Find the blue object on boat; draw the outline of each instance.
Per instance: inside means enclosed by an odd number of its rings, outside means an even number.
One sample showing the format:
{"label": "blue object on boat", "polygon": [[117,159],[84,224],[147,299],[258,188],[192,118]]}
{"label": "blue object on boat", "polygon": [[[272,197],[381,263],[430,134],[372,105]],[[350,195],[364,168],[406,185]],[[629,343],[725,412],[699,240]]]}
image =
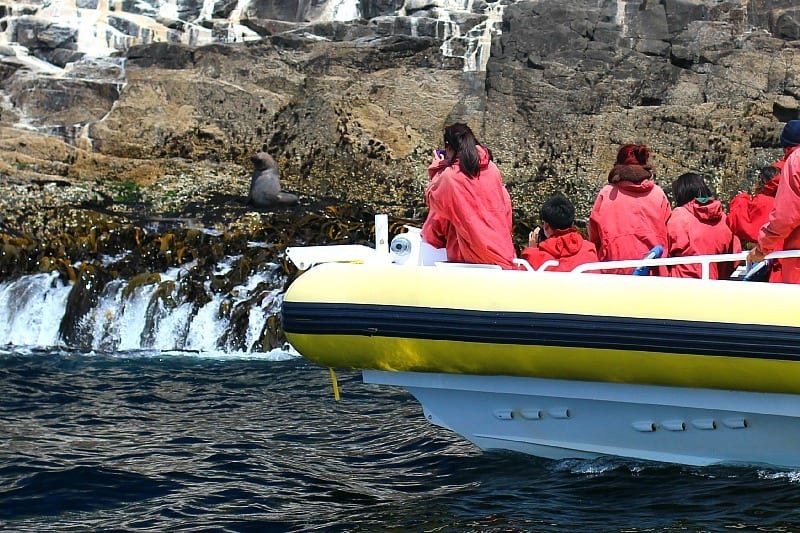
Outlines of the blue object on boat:
{"label": "blue object on boat", "polygon": [[769,266],[770,262],[769,260],[763,260],[750,266],[749,270],[746,272],[742,278],[742,281],[746,281],[755,280],[756,274],[762,271],[765,267]]}
{"label": "blue object on boat", "polygon": [[[644,258],[645,259],[649,259],[660,258],[663,252],[663,248],[661,245],[657,245],[652,248]],[[635,269],[633,273],[634,276],[645,276],[649,274],[650,268],[649,266],[640,266]]]}

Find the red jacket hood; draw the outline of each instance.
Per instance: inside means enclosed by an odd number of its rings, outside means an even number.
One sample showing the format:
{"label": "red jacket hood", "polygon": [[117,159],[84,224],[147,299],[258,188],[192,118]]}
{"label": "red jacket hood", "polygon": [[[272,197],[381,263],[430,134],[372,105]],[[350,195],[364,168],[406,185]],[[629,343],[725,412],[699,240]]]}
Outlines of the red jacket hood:
{"label": "red jacket hood", "polygon": [[781,170],[782,170],[788,157],[792,154],[795,150],[800,149],[800,144],[795,146],[785,147],[784,150],[784,157],[780,160],[776,162],[771,166],[773,166]]}
{"label": "red jacket hood", "polygon": [[477,150],[479,158],[479,165],[481,169],[486,168],[491,160],[488,150],[482,146],[478,145]]}
{"label": "red jacket hood", "polygon": [[686,209],[690,211],[697,219],[703,222],[712,224],[718,222],[723,217],[724,213],[722,204],[718,199],[702,204],[695,199],[685,205]]}
{"label": "red jacket hood", "polygon": [[555,257],[572,256],[579,252],[583,244],[584,239],[581,234],[574,228],[570,228],[563,230],[555,230],[553,234],[539,244],[539,248],[543,251]]}
{"label": "red jacket hood", "polygon": [[607,179],[609,183],[628,182],[638,183],[646,179],[652,179],[654,174],[652,167],[650,165],[622,164],[615,164],[610,171]]}
{"label": "red jacket hood", "polygon": [[778,175],[766,182],[759,193],[764,194],[771,197],[775,197],[780,180],[781,176],[779,173]]}
{"label": "red jacket hood", "polygon": [[620,181],[613,184],[619,187],[619,188],[634,194],[644,194],[650,191],[655,187],[655,183],[649,179],[645,179],[639,182],[625,181]]}

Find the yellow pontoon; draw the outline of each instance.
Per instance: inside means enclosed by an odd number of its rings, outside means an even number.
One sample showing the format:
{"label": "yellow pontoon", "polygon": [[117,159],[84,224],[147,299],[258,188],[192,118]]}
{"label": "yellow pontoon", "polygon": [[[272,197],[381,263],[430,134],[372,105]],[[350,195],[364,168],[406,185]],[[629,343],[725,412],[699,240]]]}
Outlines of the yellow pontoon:
{"label": "yellow pontoon", "polygon": [[[367,382],[404,386],[421,401],[428,420],[456,431],[484,449],[510,449],[547,457],[593,457],[605,454],[700,465],[723,462],[756,463],[800,467],[800,291],[800,286],[727,280],[683,279],[591,273],[610,264],[583,265],[584,272],[510,271],[468,265],[403,263],[393,251],[380,250],[380,236],[376,247],[326,247],[289,250],[289,256],[304,268],[320,262],[299,276],[287,290],[283,303],[283,324],[290,342],[305,357],[325,367],[361,369]],[[744,258],[740,255],[696,258],[705,263]],[[686,260],[659,259],[623,263],[654,265]]]}

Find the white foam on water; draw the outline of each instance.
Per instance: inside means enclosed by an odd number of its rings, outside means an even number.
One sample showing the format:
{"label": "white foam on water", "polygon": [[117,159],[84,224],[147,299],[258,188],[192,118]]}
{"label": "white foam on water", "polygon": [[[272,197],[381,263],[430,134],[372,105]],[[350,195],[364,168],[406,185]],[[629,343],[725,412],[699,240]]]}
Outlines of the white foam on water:
{"label": "white foam on water", "polygon": [[228,273],[232,269],[234,264],[237,259],[241,258],[241,254],[236,256],[229,256],[218,262],[213,272],[214,275],[222,276]]}
{"label": "white foam on water", "polygon": [[40,346],[54,346],[58,344],[58,336],[61,320],[64,314],[71,286],[63,284],[58,278],[58,273],[25,276],[11,282],[0,284],[0,344]]}
{"label": "white foam on water", "polygon": [[221,296],[218,296],[201,307],[194,316],[188,330],[186,340],[184,344],[184,349],[188,350],[205,352],[218,350],[217,343],[224,333],[225,329],[225,325],[218,317],[221,304],[223,300]]}
{"label": "white foam on water", "polygon": [[221,350],[191,351],[184,351],[178,350],[155,352],[148,352],[147,356],[152,357],[175,356],[190,357],[203,359],[224,360],[254,360],[277,361],[284,361],[294,359],[301,356],[290,347],[283,347],[281,348],[275,348],[267,352],[229,352]]}
{"label": "white foam on water", "polygon": [[128,298],[121,301],[121,311],[116,314],[115,324],[117,325],[118,335],[118,344],[116,349],[121,350],[131,350],[141,348],[141,344],[142,334],[145,330],[147,315],[151,294],[153,287],[149,285],[144,285],[136,288],[132,291]]}
{"label": "white foam on water", "polygon": [[189,303],[185,303],[171,310],[166,310],[161,302],[159,302],[159,317],[156,323],[152,348],[159,350],[173,350],[183,348],[188,331],[188,326],[192,316],[193,306]]}
{"label": "white foam on water", "polygon": [[84,319],[84,324],[92,339],[92,348],[100,350],[112,350],[117,348],[119,343],[119,323],[117,316],[122,304],[122,289],[125,283],[120,280],[114,280],[107,284],[95,307]]}
{"label": "white foam on water", "polygon": [[[95,305],[80,318],[76,333],[82,340],[77,343],[99,352],[154,350],[158,352],[176,350],[194,353],[231,354],[241,350],[223,344],[232,326],[229,317],[235,306],[247,306],[243,353],[250,353],[259,345],[269,318],[279,312],[282,304],[284,279],[277,264],[266,264],[265,268],[225,294],[215,293],[205,284],[211,300],[197,308],[196,304],[182,299],[180,280],[185,268],[172,268],[160,274],[160,281],[130,288],[128,280],[112,280],[103,289]],[[47,347],[64,345],[59,335],[60,326],[67,309],[67,303],[72,286],[63,282],[57,273],[24,276],[16,280],[0,284],[0,345]]]}
{"label": "white foam on water", "polygon": [[758,473],[759,478],[766,479],[785,479],[792,483],[800,483],[800,471],[795,470],[785,471],[781,471],[777,472],[773,471],[760,470]]}

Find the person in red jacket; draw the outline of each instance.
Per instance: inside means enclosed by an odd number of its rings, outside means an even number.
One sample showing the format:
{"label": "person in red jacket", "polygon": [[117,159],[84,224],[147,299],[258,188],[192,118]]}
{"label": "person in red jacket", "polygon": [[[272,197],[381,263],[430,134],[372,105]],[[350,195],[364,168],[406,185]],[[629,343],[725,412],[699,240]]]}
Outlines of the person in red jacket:
{"label": "person in red jacket", "polygon": [[780,179],[780,169],[773,165],[761,168],[759,175],[761,186],[753,197],[747,192],[740,192],[730,200],[727,222],[732,231],[739,237],[742,242],[757,242],[759,229],[766,223],[774,203],[774,199]]}
{"label": "person in red jacket", "polygon": [[[800,120],[790,120],[785,124],[780,138],[785,154],[784,158],[775,165],[781,167],[781,177],[775,197],[773,209],[770,213],[768,222],[760,228],[757,244],[748,255],[748,261],[755,263],[762,261],[764,257],[782,246],[786,250],[800,249],[800,148]],[[800,259],[795,258],[780,259],[782,270],[783,283],[800,283]]]}
{"label": "person in red jacket", "polygon": [[[743,245],[757,242],[759,229],[767,222],[774,204],[774,200],[780,180],[781,167],[785,161],[781,160],[775,164],[761,168],[759,175],[761,186],[753,197],[747,192],[741,192],[732,198],[730,202],[727,220],[728,225],[734,233],[741,241]],[[772,263],[767,279],[771,282],[782,282],[781,265],[777,262]],[[782,244],[775,249],[782,249]]]}
{"label": "person in red jacket", "polygon": [[[666,222],[671,212],[670,203],[662,188],[653,181],[654,173],[649,163],[650,151],[644,144],[624,144],[618,151],[616,162],[608,176],[608,184],[601,189],[591,210],[588,229],[589,239],[595,244],[600,261],[642,259],[656,245],[666,246]],[[607,273],[631,274],[633,269],[603,270]],[[650,272],[666,275],[666,268],[655,268]]]}
{"label": "person in red jacket", "polygon": [[[667,248],[669,257],[682,257],[696,255],[728,254],[741,252],[741,243],[728,226],[722,204],[714,197],[703,176],[695,173],[685,173],[673,181],[672,190],[676,206],[667,222]],[[673,265],[669,267],[669,276],[674,277],[702,278],[702,268],[699,263]],[[727,263],[710,263],[709,268],[709,279],[729,279],[736,265]]]}
{"label": "person in red jacket", "polygon": [[529,245],[521,252],[521,257],[529,262],[533,268],[537,269],[547,261],[557,261],[558,265],[548,266],[547,270],[564,272],[573,270],[577,266],[581,264],[598,261],[595,245],[585,239],[574,226],[575,209],[572,203],[564,196],[560,194],[554,194],[547,199],[540,209],[540,218],[543,226],[535,229],[530,236]]}
{"label": "person in red jacket", "polygon": [[422,239],[435,248],[446,248],[448,262],[456,262],[500,265],[503,269],[516,269],[514,262],[516,254],[512,238],[512,210],[510,197],[502,182],[500,171],[492,161],[490,151],[479,144],[470,128],[465,124],[457,123],[444,128],[444,154],[435,153],[428,170],[431,180],[425,192],[428,214],[422,228]]}

